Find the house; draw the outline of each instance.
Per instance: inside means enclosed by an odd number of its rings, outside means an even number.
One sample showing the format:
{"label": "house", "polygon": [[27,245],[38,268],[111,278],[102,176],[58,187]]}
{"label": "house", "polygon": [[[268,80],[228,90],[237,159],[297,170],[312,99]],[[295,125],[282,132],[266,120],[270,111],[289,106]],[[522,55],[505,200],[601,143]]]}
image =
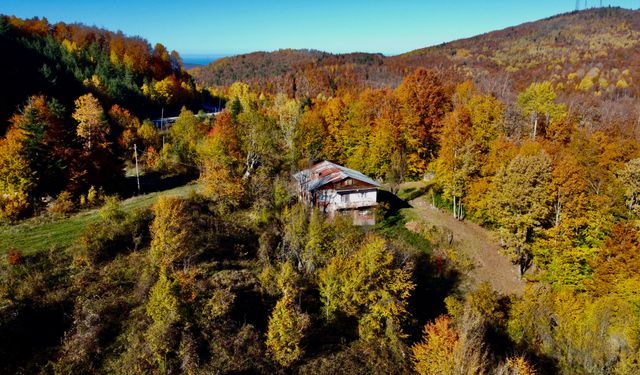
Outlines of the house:
{"label": "house", "polygon": [[328,161],[323,161],[294,175],[297,184],[300,200],[309,206],[318,208],[331,218],[337,214],[347,214],[352,216],[355,225],[375,225],[375,217],[373,209],[377,204],[377,189],[381,185],[360,172],[345,167]]}

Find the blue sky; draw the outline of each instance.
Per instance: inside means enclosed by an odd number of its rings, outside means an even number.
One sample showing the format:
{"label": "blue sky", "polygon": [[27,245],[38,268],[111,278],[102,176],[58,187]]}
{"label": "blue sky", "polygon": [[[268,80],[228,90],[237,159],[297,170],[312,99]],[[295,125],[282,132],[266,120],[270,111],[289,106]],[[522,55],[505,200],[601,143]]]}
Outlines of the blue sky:
{"label": "blue sky", "polygon": [[[0,13],[22,17],[45,16],[51,21],[80,22],[143,37],[153,43],[160,42],[184,55],[227,55],[262,50],[270,51],[282,48],[310,48],[337,53],[357,51],[382,53],[392,55],[535,20],[575,9],[576,0],[548,0],[526,1],[500,0],[453,1],[441,0],[340,0],[309,1],[305,0],[191,0],[83,0],[0,0]],[[636,9],[640,6],[640,0],[603,0],[604,4]],[[588,0],[588,6],[599,5],[600,0]],[[579,1],[584,8],[584,0]]]}

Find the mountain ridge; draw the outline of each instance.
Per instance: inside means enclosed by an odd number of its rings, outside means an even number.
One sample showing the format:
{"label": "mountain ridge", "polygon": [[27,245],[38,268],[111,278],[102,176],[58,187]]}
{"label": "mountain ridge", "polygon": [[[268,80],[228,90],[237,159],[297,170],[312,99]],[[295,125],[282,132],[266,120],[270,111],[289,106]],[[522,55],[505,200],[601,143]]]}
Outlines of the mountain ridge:
{"label": "mountain ridge", "polygon": [[[616,95],[622,90],[633,96],[638,94],[640,55],[636,47],[640,38],[640,11],[615,7],[607,7],[569,12],[433,46],[421,48],[392,56],[368,53],[333,54],[321,51],[285,49],[272,52],[257,52],[224,58],[206,66],[190,70],[197,82],[209,86],[225,86],[239,79],[265,91],[292,91],[293,82],[309,80],[309,76],[326,76],[329,81],[337,79],[338,72],[351,74],[362,86],[397,86],[406,74],[422,67],[449,72],[459,79],[482,79],[495,80],[497,76],[508,76],[515,88],[521,89],[535,80],[548,77],[561,90],[591,91],[597,95],[605,94]],[[314,96],[320,93],[331,94],[331,88],[323,87],[295,93],[299,96]]]}

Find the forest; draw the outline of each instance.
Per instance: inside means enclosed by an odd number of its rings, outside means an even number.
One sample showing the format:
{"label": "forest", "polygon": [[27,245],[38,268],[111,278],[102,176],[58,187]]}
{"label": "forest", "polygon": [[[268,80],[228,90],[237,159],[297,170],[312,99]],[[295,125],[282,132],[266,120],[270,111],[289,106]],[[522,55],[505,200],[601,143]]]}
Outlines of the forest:
{"label": "forest", "polygon": [[[287,50],[228,58],[187,73],[178,54],[142,39],[76,24],[49,24],[47,20],[0,16],[0,47],[15,51],[0,69],[12,83],[18,68],[29,80],[2,92],[0,155],[0,234],[93,214],[69,245],[52,240],[31,248],[12,245],[0,250],[0,374],[208,374],[212,373],[391,374],[640,374],[640,106],[638,102],[640,11],[604,8],[571,13],[395,57],[364,54],[332,55],[324,52]],[[354,226],[347,217],[328,218],[298,201],[291,174],[326,159],[359,171],[383,183],[374,226]],[[436,206],[458,221],[476,223],[493,236],[504,254],[517,268],[523,292],[503,293],[488,283],[470,283],[468,262],[444,230],[420,223],[411,206],[417,202]],[[135,188],[135,170],[144,180],[189,182],[187,193],[158,195],[152,203],[131,208],[129,196],[156,191]],[[175,124],[159,128],[150,121],[159,108],[180,111]],[[214,118],[198,112],[215,97],[226,107]]]}

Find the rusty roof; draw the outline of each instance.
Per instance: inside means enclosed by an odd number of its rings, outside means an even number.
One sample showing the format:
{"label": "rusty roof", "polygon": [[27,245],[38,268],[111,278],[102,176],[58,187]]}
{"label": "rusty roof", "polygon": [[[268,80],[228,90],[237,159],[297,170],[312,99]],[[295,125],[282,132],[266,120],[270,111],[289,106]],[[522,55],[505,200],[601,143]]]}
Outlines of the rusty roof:
{"label": "rusty roof", "polygon": [[330,183],[339,182],[347,178],[355,179],[374,186],[378,187],[381,185],[369,177],[358,171],[327,161],[323,161],[309,168],[295,174],[294,177],[298,182],[302,188],[308,191],[314,191]]}

